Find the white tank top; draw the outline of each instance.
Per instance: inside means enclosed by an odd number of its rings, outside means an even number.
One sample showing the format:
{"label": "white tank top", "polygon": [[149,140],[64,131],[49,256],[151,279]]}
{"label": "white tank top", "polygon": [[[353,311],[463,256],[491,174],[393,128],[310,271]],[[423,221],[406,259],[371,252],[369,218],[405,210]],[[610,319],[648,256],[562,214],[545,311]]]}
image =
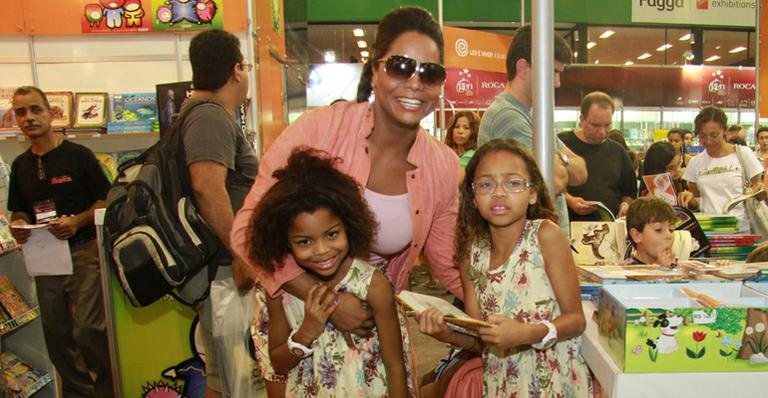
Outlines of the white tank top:
{"label": "white tank top", "polygon": [[376,219],[379,224],[377,238],[373,245],[370,263],[379,263],[386,260],[391,256],[400,252],[408,246],[412,240],[413,233],[412,218],[408,193],[397,195],[384,195],[365,188],[364,196]]}

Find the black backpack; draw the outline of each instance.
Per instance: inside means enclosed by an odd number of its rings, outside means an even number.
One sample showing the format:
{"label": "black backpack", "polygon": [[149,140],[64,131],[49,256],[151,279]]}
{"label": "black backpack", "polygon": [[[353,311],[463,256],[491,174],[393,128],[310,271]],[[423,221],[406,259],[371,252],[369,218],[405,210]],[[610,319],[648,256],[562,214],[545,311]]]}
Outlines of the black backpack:
{"label": "black backpack", "polygon": [[[169,132],[139,156],[120,165],[118,175],[107,195],[107,203],[103,229],[103,240],[105,256],[133,306],[146,306],[169,294],[185,304],[192,305],[206,297],[207,293],[192,302],[180,298],[176,292],[189,278],[206,267],[221,246],[220,242],[204,221],[195,207],[186,162],[181,130],[184,120],[193,108],[206,102],[201,102],[184,108]],[[215,273],[215,266],[209,266],[208,277]]]}

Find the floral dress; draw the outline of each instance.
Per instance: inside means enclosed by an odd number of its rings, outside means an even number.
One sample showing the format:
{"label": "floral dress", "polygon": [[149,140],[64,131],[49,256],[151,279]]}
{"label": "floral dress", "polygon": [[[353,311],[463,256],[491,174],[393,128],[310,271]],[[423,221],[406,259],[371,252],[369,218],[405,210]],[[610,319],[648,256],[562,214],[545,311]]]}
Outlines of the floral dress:
{"label": "floral dress", "polygon": [[[500,314],[528,324],[543,320],[553,320],[561,314],[560,309],[546,273],[538,239],[538,231],[542,220],[527,220],[522,234],[509,259],[498,268],[490,270],[490,242],[475,242],[472,248],[469,278],[476,288],[477,299],[484,319],[494,314]],[[507,350],[487,344],[483,353],[484,380],[483,397],[584,397],[591,396],[591,380],[586,363],[580,353],[580,338],[577,337],[559,342],[547,350],[539,351],[527,346]]]}
{"label": "floral dress", "polygon": [[[328,322],[324,331],[312,344],[313,355],[301,361],[287,376],[286,397],[384,397],[388,396],[386,368],[380,353],[380,341],[375,327],[371,336],[361,337],[353,334],[354,349],[350,349],[340,331]],[[268,316],[265,291],[258,288],[255,321],[255,332],[253,338],[257,351],[257,359],[266,380],[279,381],[284,378],[274,373],[269,360],[268,333]],[[365,301],[375,268],[363,260],[354,259],[347,274],[341,282],[334,287],[336,291],[350,293]],[[285,292],[282,296],[284,307],[290,328],[294,330],[299,327],[304,317],[304,301]],[[412,373],[414,364],[405,319],[398,310],[410,396],[416,396]]]}

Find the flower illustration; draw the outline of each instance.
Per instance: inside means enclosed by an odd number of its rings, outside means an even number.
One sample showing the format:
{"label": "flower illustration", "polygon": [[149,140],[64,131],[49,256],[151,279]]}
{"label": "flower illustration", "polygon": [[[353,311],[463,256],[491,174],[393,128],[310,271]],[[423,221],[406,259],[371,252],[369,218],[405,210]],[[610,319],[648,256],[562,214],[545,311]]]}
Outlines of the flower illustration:
{"label": "flower illustration", "polygon": [[721,344],[724,346],[729,347],[732,343],[732,337],[729,335],[725,335],[721,340]]}
{"label": "flower illustration", "polygon": [[642,346],[640,345],[636,345],[632,350],[632,352],[636,355],[640,355],[642,352]]}
{"label": "flower illustration", "polygon": [[697,343],[702,341],[705,339],[706,335],[707,334],[701,331],[694,331],[692,335],[694,341],[698,342]]}
{"label": "flower illustration", "polygon": [[691,334],[693,339],[696,343],[696,347],[695,351],[690,349],[691,348],[686,347],[686,353],[689,358],[696,359],[703,357],[706,351],[706,347],[699,348],[700,343],[706,338],[706,333],[702,331],[695,331]]}

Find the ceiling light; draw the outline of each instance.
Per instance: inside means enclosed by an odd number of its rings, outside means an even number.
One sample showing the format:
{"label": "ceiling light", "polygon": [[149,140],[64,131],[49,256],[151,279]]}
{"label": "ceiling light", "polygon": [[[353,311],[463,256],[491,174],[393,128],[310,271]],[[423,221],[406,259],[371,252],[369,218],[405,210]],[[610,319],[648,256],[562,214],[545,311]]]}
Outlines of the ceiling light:
{"label": "ceiling light", "polygon": [[653,55],[651,54],[646,52],[636,58],[639,60],[644,60],[651,57]]}
{"label": "ceiling light", "polygon": [[672,45],[667,43],[664,44],[656,49],[656,51],[665,51],[670,48],[672,47]]}
{"label": "ceiling light", "polygon": [[365,58],[369,57],[369,51],[365,50],[364,50],[360,52],[361,57]]}
{"label": "ceiling light", "polygon": [[677,40],[681,41],[686,41],[691,39],[691,33],[688,33],[682,36]]}
{"label": "ceiling light", "polygon": [[629,60],[628,60],[623,64],[626,65],[633,65],[634,63],[633,61]]}
{"label": "ceiling light", "polygon": [[712,62],[720,59],[721,57],[717,55],[714,55],[709,57],[704,60],[706,62]]}
{"label": "ceiling light", "polygon": [[334,51],[329,50],[324,52],[324,61],[327,63],[334,63],[336,60],[336,56]]}
{"label": "ceiling light", "polygon": [[599,64],[600,62],[599,58],[598,60],[597,58],[594,62],[594,64]]}
{"label": "ceiling light", "polygon": [[358,40],[357,43],[358,47],[362,49],[363,48],[367,48],[367,42],[364,40]]}
{"label": "ceiling light", "polygon": [[729,53],[733,54],[741,52],[747,50],[747,48],[743,46],[739,46],[737,47],[730,50],[729,49]]}
{"label": "ceiling light", "polygon": [[591,41],[587,43],[586,48],[589,49],[590,49],[596,46],[598,44],[595,42]]}
{"label": "ceiling light", "polygon": [[578,56],[578,51],[575,51],[573,54],[574,58],[577,58]]}
{"label": "ceiling light", "polygon": [[714,48],[717,50],[721,48],[721,47],[722,46],[718,45]]}
{"label": "ceiling light", "polygon": [[365,33],[363,29],[361,28],[357,28],[353,29],[353,35],[356,37],[363,37]]}
{"label": "ceiling light", "polygon": [[606,39],[610,37],[614,34],[615,34],[615,31],[609,29],[609,30],[604,31],[599,37],[601,39]]}

